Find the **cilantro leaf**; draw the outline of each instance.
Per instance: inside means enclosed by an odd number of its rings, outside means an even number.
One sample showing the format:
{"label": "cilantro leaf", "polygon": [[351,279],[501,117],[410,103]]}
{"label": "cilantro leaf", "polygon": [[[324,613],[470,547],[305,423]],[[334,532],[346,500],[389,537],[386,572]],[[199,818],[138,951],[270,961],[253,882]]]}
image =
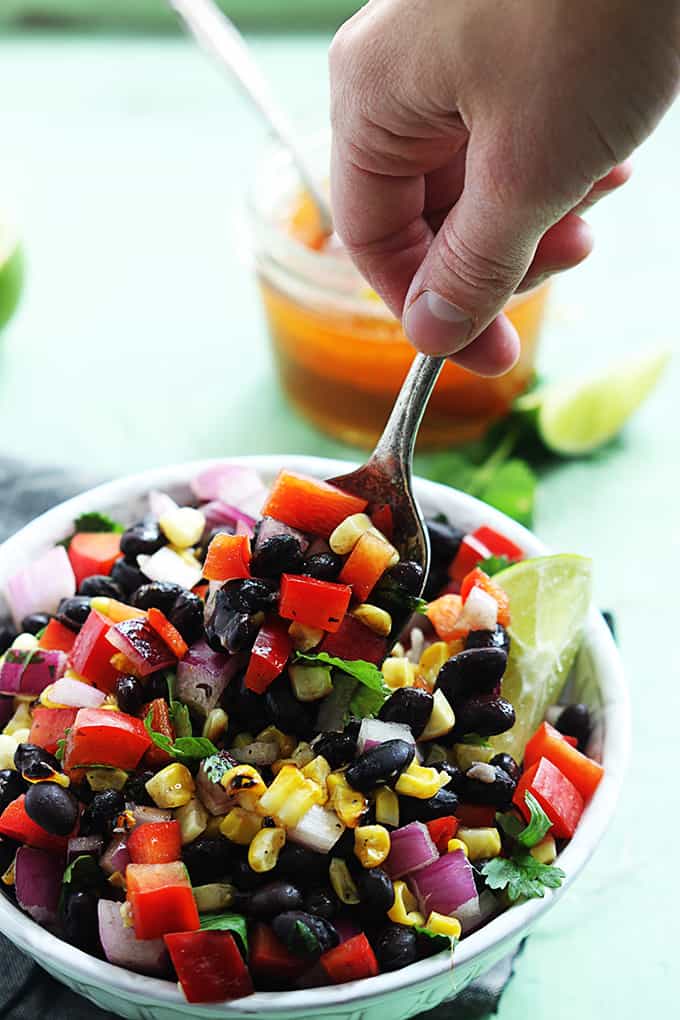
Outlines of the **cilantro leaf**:
{"label": "cilantro leaf", "polygon": [[65,730],[65,737],[57,739],[57,747],[55,752],[55,756],[59,762],[63,761],[65,752],[68,735],[70,732],[70,727]]}
{"label": "cilantro leaf", "polygon": [[235,933],[240,940],[247,955],[248,952],[248,944],[247,925],[245,917],[237,913],[232,913],[228,912],[221,914],[202,914],[200,917],[200,924],[201,930],[229,931]]}
{"label": "cilantro leaf", "polygon": [[217,754],[219,749],[208,738],[188,736],[176,738],[174,742],[168,737],[153,730],[152,725],[153,712],[151,709],[145,718],[144,723],[147,732],[155,745],[173,757],[181,761],[198,760]]}
{"label": "cilantro leaf", "polygon": [[476,565],[484,572],[489,576],[491,576],[503,570],[510,565],[510,561],[508,557],[504,555],[497,556],[492,554]]}
{"label": "cilantro leaf", "polygon": [[388,611],[394,619],[405,618],[416,612],[425,614],[428,603],[424,599],[411,594],[396,580],[385,574],[379,582],[374,591],[375,603]]}
{"label": "cilantro leaf", "polygon": [[514,902],[521,898],[542,898],[546,887],[551,888],[558,888],[565,877],[565,872],[553,865],[542,864],[530,855],[531,854],[516,854],[511,858],[497,857],[487,862],[482,869],[487,885],[492,890],[506,890],[509,900]]}
{"label": "cilantro leaf", "polygon": [[176,673],[172,672],[168,672],[166,679],[169,695],[169,716],[175,732],[177,736],[183,738],[192,736],[192,726],[188,707],[184,704],[175,698]]}
{"label": "cilantro leaf", "polygon": [[457,742],[465,745],[486,748],[492,747],[487,738],[475,733],[467,733]]}
{"label": "cilantro leaf", "polygon": [[89,854],[84,854],[78,856],[68,865],[63,874],[62,883],[64,885],[74,884],[83,887],[94,887],[101,884],[103,876],[102,872],[93,856]]}
{"label": "cilantro leaf", "polygon": [[480,492],[480,498],[492,506],[508,515],[527,527],[531,526],[535,501],[537,478],[534,472],[526,462],[518,458],[513,458],[504,463],[497,471],[489,482]]}
{"label": "cilantro leaf", "polygon": [[349,706],[351,712],[355,715],[363,717],[376,715],[391,692],[385,683],[381,671],[372,663],[361,660],[346,660],[329,655],[324,652],[313,654],[305,654],[297,652],[295,661],[326,665],[336,669],[358,681],[360,685],[352,696]]}
{"label": "cilantro leaf", "polygon": [[435,932],[425,926],[414,925],[413,927],[416,934],[426,937],[432,940],[440,951],[450,949],[452,953],[459,939],[454,937]]}
{"label": "cilantro leaf", "polygon": [[524,799],[530,814],[530,819],[526,827],[522,826],[517,816],[510,812],[505,815],[498,815],[497,820],[506,833],[523,846],[529,849],[539,843],[545,836],[552,825],[551,821],[539,803],[529,790],[525,790]]}
{"label": "cilantro leaf", "polygon": [[74,522],[75,533],[90,532],[110,532],[121,533],[125,530],[123,525],[115,521],[107,515],[99,512],[94,511],[81,514]]}

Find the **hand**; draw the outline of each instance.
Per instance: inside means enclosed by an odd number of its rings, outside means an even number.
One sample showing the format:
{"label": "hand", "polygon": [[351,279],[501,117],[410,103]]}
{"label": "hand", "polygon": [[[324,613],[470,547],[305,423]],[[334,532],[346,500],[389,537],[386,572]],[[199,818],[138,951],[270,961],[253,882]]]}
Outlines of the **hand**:
{"label": "hand", "polygon": [[518,356],[518,335],[501,310],[512,293],[583,260],[592,248],[591,234],[579,212],[629,178],[628,156],[651,131],[676,94],[680,76],[680,0],[460,0],[372,0],[337,33],[330,54],[333,135],[332,198],[336,230],[361,272],[402,322],[414,346],[428,354],[452,354],[456,362],[483,375],[507,372]]}

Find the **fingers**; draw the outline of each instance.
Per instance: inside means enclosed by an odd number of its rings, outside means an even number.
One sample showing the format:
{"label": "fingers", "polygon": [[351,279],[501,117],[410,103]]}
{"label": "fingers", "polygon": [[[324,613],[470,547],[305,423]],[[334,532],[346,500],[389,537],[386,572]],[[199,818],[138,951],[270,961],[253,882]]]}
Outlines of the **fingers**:
{"label": "fingers", "polygon": [[489,377],[503,375],[515,365],[520,355],[520,340],[517,331],[506,315],[501,314],[467,347],[450,358],[453,362],[479,375]]}
{"label": "fingers", "polygon": [[633,167],[632,160],[628,159],[614,167],[607,175],[596,182],[585,197],[574,210],[574,212],[583,212],[595,205],[601,199],[622,186],[631,178]]}

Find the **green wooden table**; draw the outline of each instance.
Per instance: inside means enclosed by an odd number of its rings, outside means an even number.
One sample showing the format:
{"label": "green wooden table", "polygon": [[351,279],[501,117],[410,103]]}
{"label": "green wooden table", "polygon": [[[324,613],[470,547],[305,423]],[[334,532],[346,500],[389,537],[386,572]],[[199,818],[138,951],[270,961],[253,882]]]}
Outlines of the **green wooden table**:
{"label": "green wooden table", "polygon": [[[0,41],[0,201],[18,212],[28,257],[29,281],[21,311],[0,343],[0,451],[111,475],[164,462],[209,455],[275,451],[346,455],[352,452],[319,435],[289,409],[276,386],[242,228],[242,205],[261,131],[230,87],[181,39],[116,40],[24,37]],[[671,1015],[680,931],[677,723],[680,719],[680,655],[676,632],[680,564],[678,407],[680,371],[674,363],[658,392],[628,428],[625,440],[598,457],[560,467],[541,487],[536,531],[556,549],[581,551],[595,557],[597,601],[617,614],[634,706],[636,750],[620,812],[600,851],[572,892],[536,929],[501,1006],[501,1020],[551,1017],[599,1020],[605,1010],[617,1019]],[[677,154],[680,143],[680,105],[639,154],[637,173],[625,192],[592,214],[600,242],[592,259],[557,285],[540,364],[548,375],[598,369],[621,353],[656,344],[678,345],[678,235]],[[323,123],[326,109],[325,36],[256,37],[252,39],[283,100],[307,127]]]}

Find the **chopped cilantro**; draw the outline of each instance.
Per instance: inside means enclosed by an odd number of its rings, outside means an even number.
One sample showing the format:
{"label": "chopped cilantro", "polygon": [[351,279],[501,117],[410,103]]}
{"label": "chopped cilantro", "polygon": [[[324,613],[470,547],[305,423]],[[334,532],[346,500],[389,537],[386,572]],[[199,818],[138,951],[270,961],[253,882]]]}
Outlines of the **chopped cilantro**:
{"label": "chopped cilantro", "polygon": [[248,945],[247,924],[244,916],[236,913],[227,912],[222,914],[201,914],[200,921],[201,930],[229,931],[235,933],[240,940],[247,955],[248,952]]}
{"label": "chopped cilantro", "polygon": [[506,890],[509,899],[512,903],[521,898],[543,898],[545,888],[559,888],[566,874],[554,865],[543,864],[527,853],[516,853],[510,858],[497,857],[487,862],[482,869],[488,888],[495,890]]}
{"label": "chopped cilantro", "polygon": [[176,738],[174,742],[168,737],[153,730],[152,725],[153,710],[150,710],[145,719],[145,728],[155,745],[173,757],[181,761],[199,760],[216,754],[219,750],[208,738],[188,736]]}
{"label": "chopped cilantro", "polygon": [[531,792],[527,790],[523,796],[530,813],[530,821],[525,827],[515,813],[509,812],[497,815],[497,821],[505,833],[523,846],[529,849],[539,843],[546,835],[552,824],[546,813]]}
{"label": "chopped cilantro", "polygon": [[510,561],[508,557],[504,555],[497,556],[491,555],[476,565],[484,572],[489,576],[491,576],[503,570],[510,565]]}
{"label": "chopped cilantro", "polygon": [[452,953],[459,939],[454,937],[435,932],[425,926],[414,925],[414,930],[418,935],[426,937],[432,940],[440,951],[450,949]]}
{"label": "chopped cilantro", "polygon": [[346,660],[329,655],[324,652],[312,654],[304,654],[297,652],[295,661],[319,665],[326,665],[338,670],[358,681],[360,685],[352,696],[349,707],[351,713],[360,717],[375,716],[391,693],[384,681],[381,671],[372,663],[361,660]]}
{"label": "chopped cilantro", "polygon": [[490,748],[491,745],[487,738],[475,733],[467,733],[457,742],[465,745],[486,748]]}
{"label": "chopped cilantro", "polygon": [[90,532],[98,533],[107,532],[121,533],[125,530],[123,525],[115,521],[105,514],[96,511],[85,513],[79,516],[74,522],[75,533]]}

